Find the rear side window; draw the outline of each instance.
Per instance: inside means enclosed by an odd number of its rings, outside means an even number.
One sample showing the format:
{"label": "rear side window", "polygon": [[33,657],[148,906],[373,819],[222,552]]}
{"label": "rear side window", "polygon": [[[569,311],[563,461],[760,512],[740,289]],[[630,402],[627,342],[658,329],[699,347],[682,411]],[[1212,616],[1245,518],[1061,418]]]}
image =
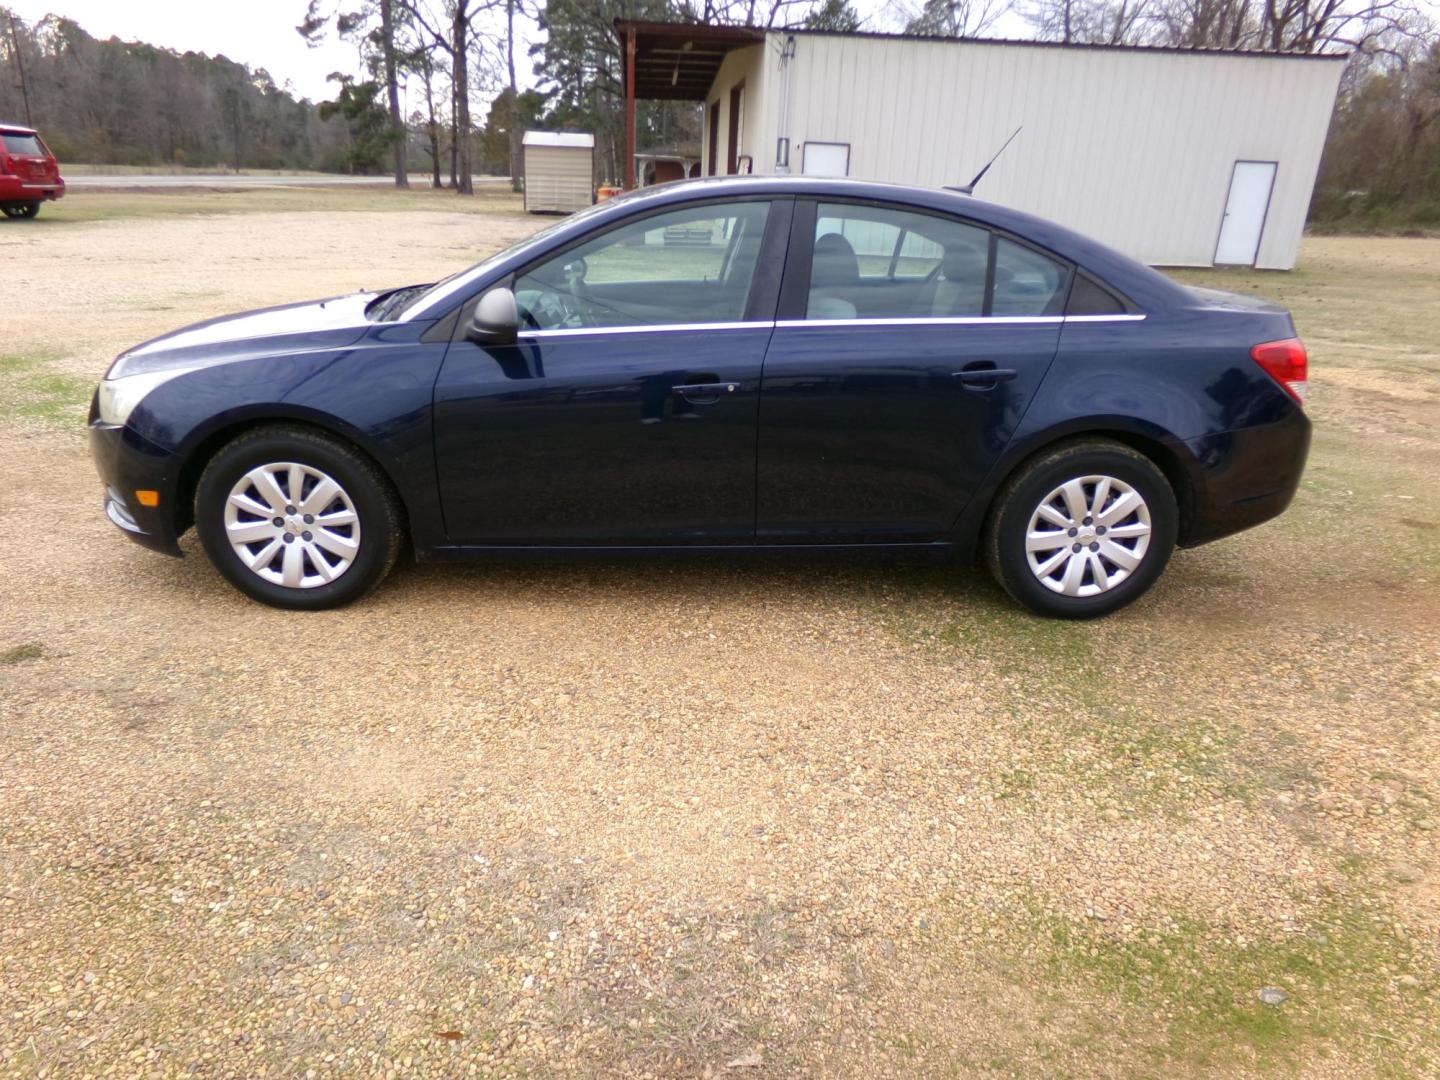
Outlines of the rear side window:
{"label": "rear side window", "polygon": [[1070,271],[1067,267],[1038,252],[1004,238],[999,238],[996,247],[994,293],[991,314],[998,316],[1050,316],[1063,314]]}
{"label": "rear side window", "polygon": [[1082,274],[1077,276],[1072,287],[1065,314],[1072,316],[1122,314],[1126,313],[1126,306],[1116,295],[1087,276]]}
{"label": "rear side window", "polygon": [[18,156],[48,156],[47,152],[37,136],[30,134],[10,132],[2,132],[0,138],[7,153]]}
{"label": "rear side window", "polygon": [[839,319],[937,317],[977,317],[983,315],[987,261],[988,231],[961,222],[879,206],[822,203],[818,206],[806,318],[811,319]]}

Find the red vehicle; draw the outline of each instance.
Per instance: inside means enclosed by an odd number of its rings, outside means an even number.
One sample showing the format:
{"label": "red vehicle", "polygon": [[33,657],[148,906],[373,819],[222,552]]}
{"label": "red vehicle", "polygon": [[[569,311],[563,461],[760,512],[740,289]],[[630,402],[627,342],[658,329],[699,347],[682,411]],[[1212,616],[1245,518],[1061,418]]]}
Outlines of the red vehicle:
{"label": "red vehicle", "polygon": [[63,196],[66,187],[60,175],[57,161],[34,129],[20,126],[0,124],[0,209],[9,218],[33,218],[38,212],[42,201],[58,199]]}

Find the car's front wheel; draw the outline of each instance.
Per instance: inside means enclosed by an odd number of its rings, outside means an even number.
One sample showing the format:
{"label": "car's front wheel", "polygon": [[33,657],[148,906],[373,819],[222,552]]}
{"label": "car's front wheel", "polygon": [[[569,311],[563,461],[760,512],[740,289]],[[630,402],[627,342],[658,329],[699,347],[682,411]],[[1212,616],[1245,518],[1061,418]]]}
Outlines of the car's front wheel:
{"label": "car's front wheel", "polygon": [[1097,439],[1070,443],[1043,454],[1020,468],[1003,489],[989,523],[985,553],[994,576],[1012,597],[1040,614],[1064,618],[1090,618],[1107,614],[1137,599],[1155,582],[1171,556],[1179,529],[1176,498],[1163,472],[1148,458],[1123,444]]}
{"label": "car's front wheel", "polygon": [[377,586],[394,564],[402,542],[402,511],[387,479],[372,462],[347,445],[320,432],[301,427],[279,426],[251,430],[222,448],[208,463],[196,488],[195,526],[208,556],[223,576],[252,598],[277,607],[314,610],[348,604]]}

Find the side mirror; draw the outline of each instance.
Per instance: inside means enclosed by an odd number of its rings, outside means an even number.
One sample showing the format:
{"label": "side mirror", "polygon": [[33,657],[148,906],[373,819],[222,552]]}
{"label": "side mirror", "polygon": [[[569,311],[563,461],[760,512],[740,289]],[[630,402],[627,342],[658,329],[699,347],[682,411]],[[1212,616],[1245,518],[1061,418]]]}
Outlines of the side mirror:
{"label": "side mirror", "polygon": [[515,297],[511,289],[504,287],[494,287],[483,294],[476,306],[466,333],[467,339],[481,346],[511,345],[516,342],[519,326],[519,317]]}

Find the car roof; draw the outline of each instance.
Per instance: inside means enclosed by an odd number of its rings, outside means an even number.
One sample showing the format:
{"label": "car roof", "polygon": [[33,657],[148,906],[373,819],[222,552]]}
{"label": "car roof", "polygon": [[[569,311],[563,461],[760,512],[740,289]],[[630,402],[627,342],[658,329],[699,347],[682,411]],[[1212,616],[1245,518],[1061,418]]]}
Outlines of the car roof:
{"label": "car roof", "polygon": [[6,133],[19,134],[38,134],[36,129],[16,124],[11,124],[0,122],[0,130]]}

